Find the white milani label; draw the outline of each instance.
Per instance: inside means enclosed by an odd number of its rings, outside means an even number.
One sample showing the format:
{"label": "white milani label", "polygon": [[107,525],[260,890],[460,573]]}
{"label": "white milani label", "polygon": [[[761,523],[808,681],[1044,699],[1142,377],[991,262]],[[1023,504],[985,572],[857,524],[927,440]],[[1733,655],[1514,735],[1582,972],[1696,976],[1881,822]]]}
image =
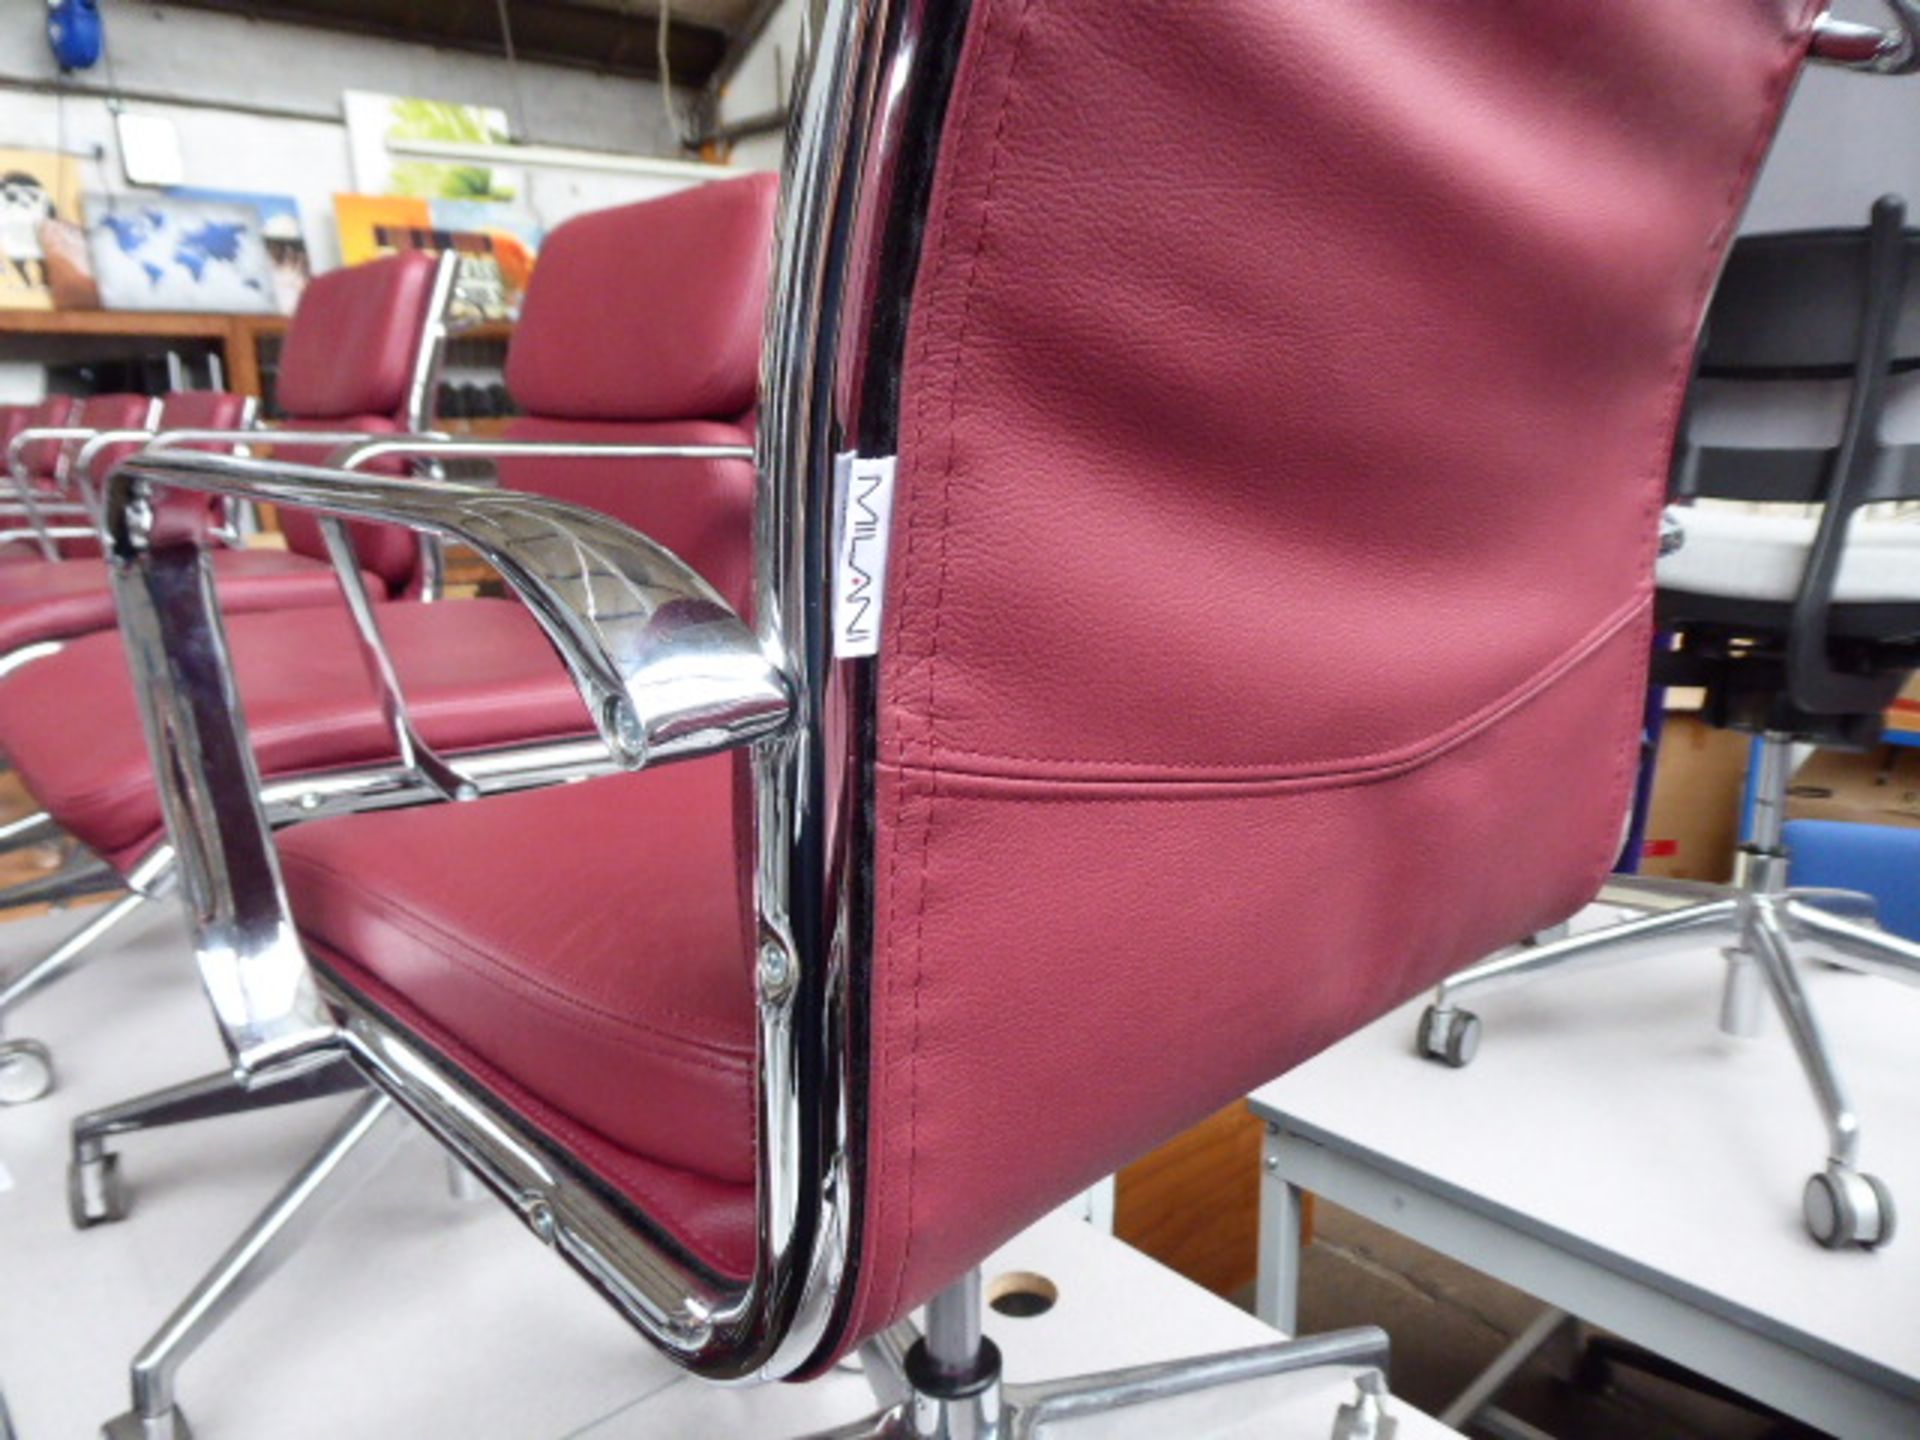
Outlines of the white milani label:
{"label": "white milani label", "polygon": [[838,459],[840,497],[837,509],[834,606],[835,655],[842,657],[869,657],[877,654],[880,640],[894,492],[895,458],[842,455]]}

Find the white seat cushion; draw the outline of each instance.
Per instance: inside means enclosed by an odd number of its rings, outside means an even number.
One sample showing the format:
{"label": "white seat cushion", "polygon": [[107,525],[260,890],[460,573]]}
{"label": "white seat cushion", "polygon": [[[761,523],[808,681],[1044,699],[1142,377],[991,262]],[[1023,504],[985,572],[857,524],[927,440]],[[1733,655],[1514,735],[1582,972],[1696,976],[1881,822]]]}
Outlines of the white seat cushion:
{"label": "white seat cushion", "polygon": [[[1681,537],[1658,561],[1657,582],[1662,591],[1790,603],[1797,595],[1819,521],[1815,514],[1771,513],[1707,504],[1669,508],[1664,529]],[[1866,515],[1854,519],[1834,592],[1836,603],[1920,603],[1920,517],[1882,518]]]}

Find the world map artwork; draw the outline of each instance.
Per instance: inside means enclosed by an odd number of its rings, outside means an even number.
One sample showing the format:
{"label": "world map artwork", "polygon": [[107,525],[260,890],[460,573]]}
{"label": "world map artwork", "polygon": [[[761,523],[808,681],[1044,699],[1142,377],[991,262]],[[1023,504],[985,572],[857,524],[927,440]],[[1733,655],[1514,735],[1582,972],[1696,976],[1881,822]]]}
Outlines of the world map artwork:
{"label": "world map artwork", "polygon": [[91,208],[94,267],[102,288],[103,302],[114,308],[187,310],[260,311],[274,308],[269,263],[256,212],[241,206],[172,200],[131,202],[123,200]]}
{"label": "world map artwork", "polygon": [[[236,222],[207,221],[181,233],[171,247],[171,262],[187,270],[196,283],[204,281],[208,265],[233,265],[238,261],[246,225]],[[102,221],[124,254],[136,261],[157,286],[166,276],[165,268],[153,258],[156,237],[164,240],[171,228],[168,215],[156,209],[143,209],[132,215],[110,214]],[[243,277],[242,284],[258,289],[258,281]]]}

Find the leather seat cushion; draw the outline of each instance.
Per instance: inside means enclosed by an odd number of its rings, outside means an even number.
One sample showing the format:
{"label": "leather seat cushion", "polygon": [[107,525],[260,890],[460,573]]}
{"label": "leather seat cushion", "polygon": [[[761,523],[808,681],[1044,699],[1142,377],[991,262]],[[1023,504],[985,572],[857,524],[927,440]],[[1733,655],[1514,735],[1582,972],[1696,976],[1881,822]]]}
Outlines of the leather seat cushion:
{"label": "leather seat cushion", "polygon": [[754,1008],[747,923],[736,863],[732,761],[721,756],[613,778],[459,805],[368,814],[296,827],[278,842],[296,923],[350,985],[362,973],[519,1085],[624,1151],[679,1169],[738,1183],[752,1180]]}
{"label": "leather seat cushion", "polygon": [[[161,831],[162,816],[120,635],[110,632],[87,637],[0,680],[0,742],[38,803],[75,836],[114,862],[127,865],[144,853]],[[473,600],[383,605],[380,622],[418,729],[426,741],[445,752],[588,734],[592,726],[577,692],[535,621],[515,601]],[[288,776],[389,759],[395,753],[343,606],[229,617],[226,627],[250,736],[263,777]]]}
{"label": "leather seat cushion", "polygon": [[[113,630],[118,620],[105,564],[82,557],[51,563],[28,551],[27,558],[0,565],[0,654],[29,644]],[[340,605],[340,592],[331,566],[324,561],[278,549],[220,549],[209,552],[223,607],[229,615],[277,608]],[[367,577],[372,595],[384,596],[385,584],[376,576]]]}

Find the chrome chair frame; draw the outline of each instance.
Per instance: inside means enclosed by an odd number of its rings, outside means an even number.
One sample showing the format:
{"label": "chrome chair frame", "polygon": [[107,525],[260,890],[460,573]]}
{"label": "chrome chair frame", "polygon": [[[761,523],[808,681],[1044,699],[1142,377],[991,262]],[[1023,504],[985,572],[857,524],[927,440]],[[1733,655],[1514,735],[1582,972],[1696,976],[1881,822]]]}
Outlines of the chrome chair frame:
{"label": "chrome chair frame", "polygon": [[[376,1091],[292,1188],[317,1204],[378,1118],[397,1106],[428,1130],[667,1357],[709,1380],[793,1378],[823,1363],[841,1345],[856,1285],[865,1158],[864,1012],[855,995],[868,970],[873,662],[835,653],[826,588],[845,478],[855,457],[893,453],[906,316],[865,307],[910,289],[941,122],[968,10],[964,0],[830,0],[791,133],[763,367],[757,456],[755,628],[751,630],[688,567],[653,542],[591,511],[509,491],[222,457],[148,454],[123,463],[109,481],[106,514],[116,589],[205,983],[237,1075],[249,1082],[345,1056]],[[358,996],[308,964],[284,897],[266,809],[228,672],[216,598],[196,553],[144,530],[142,492],[150,485],[178,486],[431,531],[476,548],[530,607],[567,662],[610,753],[622,769],[742,748],[751,756],[757,937],[756,1266],[744,1282],[709,1272],[652,1218],[602,1186],[579,1160]],[[853,1433],[994,1437],[1025,1433],[980,1327],[977,1280],[958,1284],[929,1308],[933,1339],[908,1353],[911,1396]],[[1136,1403],[1303,1364],[1354,1363],[1372,1376],[1342,1422],[1351,1436],[1389,1434],[1379,1403],[1385,1336],[1367,1330],[1058,1386],[1024,1401],[1037,1419],[1070,1408],[1069,1391],[1085,1390],[1089,1409]],[[173,1376],[218,1313],[278,1257],[286,1210],[278,1201],[189,1297],[135,1364],[133,1410],[107,1427],[111,1436],[182,1436]]]}
{"label": "chrome chair frame", "polygon": [[[4,1039],[5,1019],[12,1008],[95,954],[94,945],[151,901],[171,891],[172,849],[162,844],[124,875],[65,832],[43,811],[0,826],[0,855],[39,845],[60,844],[62,858],[55,871],[0,891],[0,910],[34,904],[64,905],[97,896],[118,894],[122,897],[42,956],[0,977],[0,1107],[36,1101],[51,1090],[56,1080],[50,1050],[33,1038]],[[79,427],[41,427],[13,437],[6,455],[7,475],[32,523],[30,531],[47,559],[60,558],[52,542],[67,532],[48,529],[24,471],[24,448],[36,439],[61,439],[58,485],[79,491],[77,500],[59,503],[89,520],[75,535],[103,535],[105,522],[98,490],[98,462],[108,449],[137,441],[149,452],[188,446],[232,445],[236,453],[277,433],[255,427],[257,401],[249,401],[241,426],[231,430],[198,428],[156,429],[158,401],[149,412],[149,429],[98,430]],[[430,407],[452,328],[449,317],[459,259],[450,251],[438,260],[406,392],[405,413],[411,432],[381,439],[429,446],[446,438],[428,431]],[[85,1135],[77,1134],[69,1196],[119,1195],[111,1160]],[[342,533],[329,533],[329,554],[350,610],[366,603],[364,584]],[[444,557],[437,539],[420,535],[420,600],[436,600],[443,591]],[[325,788],[330,796],[392,795],[396,787],[371,775],[333,775]],[[0,656],[0,679],[27,664],[61,653],[65,640],[33,642]],[[366,431],[290,432],[302,444],[353,448],[369,441]],[[75,1223],[95,1223],[124,1214],[124,1204],[83,1207],[75,1201]],[[80,1118],[132,1128],[129,1116],[143,1105],[138,1101]],[[154,1115],[178,1113],[164,1101],[171,1091],[155,1098]],[[237,539],[244,526],[228,525],[227,544]],[[82,441],[76,455],[63,442]],[[545,761],[532,767],[544,775]]]}
{"label": "chrome chair frame", "polygon": [[[44,560],[61,560],[57,542],[62,539],[84,539],[98,535],[89,513],[77,502],[47,499],[35,493],[37,487],[26,465],[26,450],[32,445],[49,443],[58,445],[53,484],[55,492],[65,491],[73,463],[72,442],[92,440],[100,431],[94,427],[69,425],[34,427],[18,432],[8,443],[4,459],[6,477],[13,499],[0,508],[0,513],[26,518],[27,526],[0,529],[0,544],[33,542]],[[156,397],[149,402],[144,430],[150,433],[158,421],[161,402]],[[57,527],[49,526],[47,516],[74,517],[88,523]]]}
{"label": "chrome chair frame", "polygon": [[[603,739],[543,740],[444,757],[419,736],[345,531],[336,519],[325,524],[331,558],[356,631],[362,658],[396,745],[396,761],[256,781],[260,809],[272,829],[330,816],[467,799],[612,774],[620,765]],[[39,959],[0,979],[0,1021],[15,1006],[97,953],[95,944],[150,902],[171,894],[177,867],[173,845],[158,843],[126,876],[61,831],[49,815],[37,813],[0,828],[0,853],[58,841],[67,848],[61,869],[0,893],[0,904],[67,903],[93,895],[127,893]],[[301,1087],[220,1072],[77,1116],[71,1128],[70,1217],[81,1228],[124,1218],[128,1198],[108,1137],[306,1099]],[[723,445],[601,445],[529,441],[458,441],[444,436],[317,434],[317,443],[339,446],[335,473],[378,488],[382,478],[361,473],[366,466],[398,455],[424,460],[493,458],[579,460],[748,459],[750,449]],[[0,1038],[0,1106],[41,1099],[55,1084],[51,1053],[41,1040]],[[222,432],[178,431],[160,437],[142,453],[157,459]],[[493,490],[424,480],[417,482],[488,497]],[[607,677],[594,673],[581,683],[606,688]],[[423,544],[439,549],[440,536],[424,531]],[[253,502],[263,497],[227,492],[231,500]]]}

